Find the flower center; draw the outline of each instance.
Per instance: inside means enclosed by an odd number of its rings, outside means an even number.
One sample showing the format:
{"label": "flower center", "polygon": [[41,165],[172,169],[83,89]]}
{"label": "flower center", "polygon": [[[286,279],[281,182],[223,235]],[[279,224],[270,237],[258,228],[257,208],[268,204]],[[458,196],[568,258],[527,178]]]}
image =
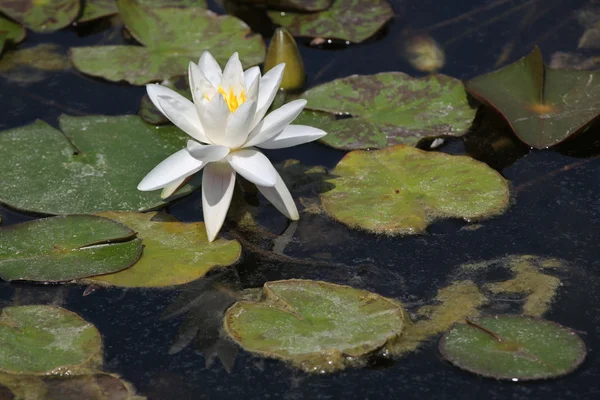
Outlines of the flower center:
{"label": "flower center", "polygon": [[229,92],[230,93],[226,93],[224,89],[219,85],[218,92],[222,95],[226,102],[232,114],[241,104],[243,104],[246,100],[245,92],[246,91],[242,90],[238,97],[234,92],[232,87]]}

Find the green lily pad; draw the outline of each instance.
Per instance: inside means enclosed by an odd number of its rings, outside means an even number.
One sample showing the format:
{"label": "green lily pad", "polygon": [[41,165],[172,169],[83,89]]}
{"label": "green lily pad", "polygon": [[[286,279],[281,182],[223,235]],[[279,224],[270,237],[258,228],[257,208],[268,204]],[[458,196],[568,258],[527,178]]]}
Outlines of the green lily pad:
{"label": "green lily pad", "polygon": [[[169,119],[165,117],[163,113],[158,110],[152,102],[147,94],[144,94],[140,103],[139,115],[147,122],[154,125],[160,125],[169,123]],[[183,96],[192,101],[189,84],[185,76],[178,76],[161,82],[162,85],[171,89]]]}
{"label": "green lily pad", "polygon": [[[462,136],[471,125],[476,111],[470,107],[462,84],[459,80],[440,74],[419,78],[413,78],[401,72],[387,72],[373,75],[355,75],[325,83],[307,91],[301,96],[307,100],[307,110],[319,111],[330,114],[316,113],[306,114],[300,119],[299,124],[309,122],[329,133],[320,141],[335,148],[347,150],[371,148],[381,148],[399,144],[415,145],[422,137],[443,135]],[[332,114],[349,114],[352,118],[336,119]]]}
{"label": "green lily pad", "polygon": [[24,25],[31,30],[39,32],[49,32],[61,29],[69,25],[74,21],[78,14],[80,9],[80,0],[0,0],[0,11],[14,20]]}
{"label": "green lily pad", "polygon": [[1,54],[5,44],[8,40],[14,43],[20,43],[25,37],[26,33],[24,27],[16,23],[5,18],[0,15],[0,54]]}
{"label": "green lily pad", "polygon": [[319,281],[299,280],[285,280],[265,283],[260,301],[239,301],[226,311],[224,323],[226,332],[247,351],[288,361],[295,366],[308,372],[330,372],[350,366],[363,364],[367,356],[390,346],[399,339],[408,320],[401,305],[395,301],[364,290]]}
{"label": "green lily pad", "polygon": [[219,62],[224,63],[235,51],[239,52],[240,58],[246,67],[262,63],[266,49],[260,35],[252,35],[249,27],[242,21],[230,16],[219,16],[201,7],[180,8],[176,7],[157,8],[143,7],[134,0],[117,0],[117,5],[127,28],[134,38],[143,45],[78,47],[71,49],[71,58],[76,68],[83,73],[113,81],[126,81],[132,84],[139,85],[154,81],[160,81],[186,72],[190,61],[196,61],[204,50],[209,50]]}
{"label": "green lily pad", "polygon": [[445,358],[457,367],[483,376],[514,381],[545,379],[566,375],[576,369],[583,361],[587,352],[585,344],[575,332],[556,323],[536,318],[511,315],[479,317],[466,324],[457,324],[441,338],[439,345],[440,351]]}
{"label": "green lily pad", "polygon": [[271,11],[267,13],[273,22],[286,28],[295,36],[328,38],[345,40],[356,43],[361,42],[371,37],[385,25],[394,15],[394,11],[386,0],[335,0],[329,9],[315,13],[302,13]]}
{"label": "green lily pad", "polygon": [[119,13],[116,5],[115,0],[85,0],[83,3],[83,9],[80,16],[77,20],[77,22],[86,22],[105,17],[113,15]]}
{"label": "green lily pad", "polygon": [[321,195],[322,205],[333,218],[351,227],[365,229],[372,232],[391,235],[400,234],[415,234],[423,232],[429,223],[441,218],[461,218],[472,221],[500,214],[508,207],[510,194],[507,183],[499,173],[486,165],[467,156],[456,156],[435,152],[427,152],[408,146],[398,145],[390,148],[373,151],[355,151],[348,153],[332,171],[333,178],[329,180],[336,187]]}
{"label": "green lily pad", "polygon": [[86,215],[73,215],[35,220],[11,226],[0,228],[0,277],[5,280],[21,280],[58,282],[119,271],[128,268],[138,260],[142,252],[142,239],[135,239],[135,232],[123,225],[109,219]]}
{"label": "green lily pad", "polygon": [[241,0],[242,2],[254,5],[265,6],[272,8],[284,10],[292,10],[308,12],[322,11],[328,8],[332,5],[333,0]]}
{"label": "green lily pad", "polygon": [[71,68],[71,64],[68,58],[62,51],[60,46],[50,43],[43,43],[38,45],[9,52],[4,55],[0,61],[0,72],[3,78],[19,84],[25,85],[39,82],[47,78],[49,73],[65,71]]}
{"label": "green lily pad", "polygon": [[220,266],[227,266],[236,262],[241,254],[241,245],[235,240],[219,239],[211,243],[207,239],[205,226],[203,222],[193,223],[182,223],[173,218],[166,222],[160,221],[161,214],[149,213],[106,212],[99,215],[122,223],[134,229],[142,240],[144,247],[144,253],[138,262],[132,267],[116,273],[88,278],[84,282],[102,285],[129,287],[160,287],[187,283],[200,278],[213,268]]}
{"label": "green lily pad", "polygon": [[[107,117],[103,116],[73,117],[62,115],[59,123],[64,134],[42,121],[37,121],[30,125],[0,132],[0,170],[4,171],[0,185],[0,201],[16,209],[47,214],[80,214],[104,211],[143,211],[160,207],[168,203],[156,192],[142,192],[137,190],[137,185],[144,176],[162,160],[184,147],[189,137],[173,126],[156,127],[145,124],[138,116]],[[178,194],[187,194],[194,188],[187,184]]]}
{"label": "green lily pad", "polygon": [[15,374],[42,375],[78,375],[88,373],[101,367],[103,357],[101,336],[97,329],[74,313],[60,307],[40,305],[7,307],[2,310],[0,318],[0,371]]}
{"label": "green lily pad", "polygon": [[518,137],[527,144],[536,148],[543,148],[558,144],[572,135],[581,131],[600,114],[600,73],[596,72],[552,69],[544,65],[541,52],[537,46],[529,55],[501,69],[475,78],[465,83],[465,87],[474,97],[498,110],[508,122]]}

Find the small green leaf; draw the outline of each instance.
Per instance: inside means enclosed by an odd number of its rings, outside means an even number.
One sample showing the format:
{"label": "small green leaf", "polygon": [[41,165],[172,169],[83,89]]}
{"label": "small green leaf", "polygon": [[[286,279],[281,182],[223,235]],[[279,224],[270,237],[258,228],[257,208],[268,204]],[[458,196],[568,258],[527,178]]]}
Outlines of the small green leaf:
{"label": "small green leaf", "polygon": [[34,31],[41,32],[49,32],[58,30],[67,26],[73,22],[79,13],[80,7],[80,0],[0,0],[0,11],[14,20],[19,22]]}
{"label": "small green leaf", "polygon": [[158,287],[183,284],[200,278],[213,268],[220,266],[227,266],[236,262],[241,254],[241,246],[237,241],[220,239],[210,243],[207,238],[204,223],[182,223],[175,220],[167,222],[155,221],[160,214],[154,213],[124,213],[106,212],[98,215],[118,221],[134,229],[142,240],[144,252],[141,258],[133,267],[116,273],[88,278],[86,282],[102,285],[110,285],[128,287]]}
{"label": "small green leaf", "polygon": [[19,43],[24,39],[26,34],[25,29],[21,25],[7,19],[0,15],[0,54],[1,54],[5,43],[8,41],[15,43]]}
{"label": "small green leaf", "polygon": [[[331,114],[317,114],[305,115],[310,111],[305,111],[303,117],[294,123],[306,123],[323,129],[329,133],[320,141],[335,148],[347,150],[371,148],[381,148],[398,144],[415,145],[422,137],[443,135],[462,136],[471,125],[476,111],[470,107],[462,84],[459,80],[443,75],[432,75],[422,78],[413,78],[401,72],[388,72],[371,75],[355,75],[325,83],[307,91],[301,96],[307,100],[307,110],[319,111]],[[332,114],[345,114],[352,118],[336,119]]]}
{"label": "small green leaf", "polygon": [[83,3],[83,9],[80,15],[76,22],[86,22],[105,17],[119,13],[116,5],[115,0],[85,0]]}
{"label": "small green leaf", "polygon": [[60,374],[65,375],[79,375],[88,373],[102,366],[102,343],[100,334],[97,329],[74,313],[60,307],[39,305],[7,307],[2,310],[0,318],[0,371],[13,374],[46,375]]}
{"label": "small green leaf", "polygon": [[286,28],[295,36],[315,37],[346,40],[352,42],[359,43],[374,35],[379,30],[394,16],[394,12],[386,0],[334,0],[331,7],[323,11],[315,13],[301,13],[272,11],[268,13],[273,22]]}
{"label": "small green leaf", "polygon": [[[145,124],[138,116],[107,117],[103,116],[75,117],[61,116],[60,125],[64,134],[41,121],[22,127],[0,132],[0,170],[4,171],[0,185],[0,201],[16,209],[47,214],[80,214],[104,211],[143,211],[160,207],[169,202],[160,198],[160,191],[142,192],[137,190],[137,185],[148,172],[168,156],[184,147],[189,137],[173,126],[156,127]],[[177,193],[186,194],[192,190],[192,186],[188,185]]]}
{"label": "small green leaf", "polygon": [[509,200],[509,190],[506,182],[499,173],[486,165],[467,156],[456,156],[435,152],[427,152],[409,146],[399,145],[374,151],[354,151],[347,154],[334,169],[330,181],[336,187],[320,196],[326,211],[335,219],[349,226],[387,235],[422,233],[431,222],[443,218],[462,218],[468,220],[480,219],[500,214],[507,208]]}
{"label": "small green leaf", "polygon": [[226,311],[224,326],[227,333],[247,351],[288,361],[295,366],[308,372],[330,372],[350,366],[364,364],[366,356],[391,345],[398,340],[407,321],[407,317],[400,304],[392,300],[364,290],[319,281],[299,280],[285,280],[265,283],[260,301],[239,301]]}
{"label": "small green leaf", "polygon": [[142,252],[141,239],[134,239],[135,232],[123,225],[109,219],[86,215],[74,215],[70,216],[46,218],[0,228],[0,278],[7,280],[22,280],[52,282],[64,281],[120,271],[133,265],[139,258]]}
{"label": "small green leaf", "polygon": [[466,324],[457,324],[441,338],[439,345],[440,351],[445,358],[459,368],[487,377],[514,381],[544,379],[559,377],[572,372],[583,362],[587,352],[585,344],[575,332],[556,323],[536,318],[511,315],[504,315],[477,318]]}
{"label": "small green leaf", "polygon": [[143,46],[100,46],[71,48],[71,58],[76,68],[84,73],[113,81],[126,81],[132,84],[139,85],[154,81],[159,81],[186,73],[190,61],[197,61],[204,50],[209,50],[220,63],[224,63],[236,50],[246,67],[263,62],[265,49],[263,39],[258,35],[252,35],[248,26],[242,21],[230,16],[218,16],[202,7],[192,7],[184,8],[174,7],[158,8],[139,5],[136,0],[117,0],[120,15],[129,31]]}
{"label": "small green leaf", "polygon": [[558,144],[574,134],[580,131],[600,114],[600,73],[596,72],[565,70],[558,70],[546,67],[543,62],[541,51],[536,47],[529,55],[501,69],[475,78],[465,83],[465,88],[479,100],[493,107],[501,113],[521,140],[532,147],[543,148]]}

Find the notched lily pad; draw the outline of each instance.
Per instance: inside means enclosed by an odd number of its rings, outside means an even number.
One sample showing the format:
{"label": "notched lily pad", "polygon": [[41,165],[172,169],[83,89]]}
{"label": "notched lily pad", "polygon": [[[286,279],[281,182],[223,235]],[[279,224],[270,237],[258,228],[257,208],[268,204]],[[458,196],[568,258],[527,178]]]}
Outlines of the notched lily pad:
{"label": "notched lily pad", "polygon": [[385,25],[394,15],[394,11],[386,0],[334,0],[332,6],[325,10],[315,13],[301,13],[274,11],[268,13],[273,22],[286,28],[295,36],[328,38],[345,40],[357,43],[361,42],[371,37]]}
{"label": "notched lily pad", "polygon": [[134,264],[142,253],[141,239],[135,239],[135,232],[120,223],[101,217],[85,215],[72,215],[68,216],[40,219],[0,228],[0,277],[5,280],[22,280],[52,282],[64,281],[123,270]]}
{"label": "notched lily pad", "polygon": [[133,267],[116,273],[88,278],[85,282],[101,285],[131,287],[160,287],[187,283],[202,277],[213,268],[220,266],[227,266],[236,262],[241,254],[241,245],[235,240],[219,239],[211,243],[207,239],[204,223],[183,223],[173,219],[167,222],[159,221],[162,214],[152,213],[105,212],[100,215],[122,223],[135,230],[138,236],[143,240],[144,252],[141,258]]}
{"label": "notched lily pad", "polygon": [[529,55],[499,70],[477,77],[465,83],[465,88],[477,99],[493,107],[501,113],[521,140],[532,147],[543,148],[558,144],[572,135],[581,131],[600,114],[600,72],[552,69],[544,65],[541,52],[537,46]]}
{"label": "notched lily pad", "polygon": [[[144,176],[162,160],[185,146],[188,136],[173,126],[155,127],[147,125],[137,116],[106,117],[102,116],[72,117],[62,115],[59,123],[64,134],[41,121],[22,127],[0,132],[0,170],[4,171],[0,185],[0,201],[16,209],[47,214],[80,214],[104,211],[142,211],[157,208],[167,203],[157,192],[142,192],[137,190],[137,185]],[[193,190],[190,184],[177,193],[185,194]]]}
{"label": "notched lily pad", "polygon": [[467,156],[456,156],[435,152],[426,152],[409,146],[399,145],[390,148],[373,151],[355,151],[348,153],[332,171],[333,178],[328,181],[336,186],[328,192],[321,194],[321,202],[327,212],[335,219],[351,227],[389,235],[422,233],[432,221],[443,218],[461,218],[471,221],[501,214],[509,204],[509,189],[507,183],[499,173],[486,165]]}
{"label": "notched lily pad", "polygon": [[34,31],[41,32],[49,32],[61,29],[67,26],[74,21],[78,14],[80,9],[80,0],[0,0],[0,12],[19,22]]}
{"label": "notched lily pad", "polygon": [[285,280],[265,283],[260,301],[239,301],[226,311],[224,323],[225,330],[237,343],[250,352],[291,362],[295,366],[307,372],[330,372],[350,366],[364,364],[367,357],[375,352],[389,347],[398,340],[408,319],[401,305],[395,301],[364,290],[319,281],[299,280]]}
{"label": "notched lily pad", "polygon": [[246,67],[260,63],[264,60],[265,47],[262,38],[258,35],[252,35],[249,27],[242,21],[230,16],[219,16],[201,7],[154,7],[142,6],[135,0],[116,0],[120,15],[132,36],[143,45],[78,47],[71,50],[71,58],[76,68],[83,73],[113,81],[126,81],[132,84],[139,85],[154,81],[159,81],[185,73],[191,60],[196,61],[204,50],[209,50],[218,61],[224,63],[235,51],[239,52],[240,58]]}
{"label": "notched lily pad", "polygon": [[[355,75],[325,83],[307,91],[301,96],[308,101],[307,109],[314,112],[306,111],[298,123],[310,123],[329,132],[321,141],[335,148],[347,150],[371,148],[381,148],[399,144],[415,145],[421,138],[429,136],[462,136],[471,125],[476,111],[470,107],[462,84],[459,80],[440,74],[419,78],[414,78],[401,72],[387,72],[373,75]],[[338,119],[333,114],[344,115],[343,119]]]}
{"label": "notched lily pad", "polygon": [[25,28],[19,24],[9,20],[0,15],[0,55],[4,47],[5,43],[9,41],[14,43],[18,43],[22,41],[25,37]]}
{"label": "notched lily pad", "polygon": [[457,324],[441,338],[439,345],[440,351],[445,358],[459,368],[484,376],[499,379],[515,381],[545,379],[563,376],[575,370],[583,361],[587,352],[585,344],[575,332],[557,323],[535,318],[511,315],[500,315],[467,320],[466,324]]}
{"label": "notched lily pad", "polygon": [[74,313],[60,307],[40,305],[8,307],[4,308],[0,317],[0,371],[15,374],[40,375],[77,375],[89,373],[94,370],[99,369],[102,365],[102,343],[100,334],[97,329]]}

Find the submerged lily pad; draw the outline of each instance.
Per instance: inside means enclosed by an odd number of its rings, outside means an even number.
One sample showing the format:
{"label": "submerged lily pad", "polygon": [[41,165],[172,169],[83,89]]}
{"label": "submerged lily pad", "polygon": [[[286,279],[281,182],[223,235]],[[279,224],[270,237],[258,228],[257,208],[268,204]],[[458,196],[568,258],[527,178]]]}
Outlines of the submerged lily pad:
{"label": "submerged lily pad", "polygon": [[439,346],[441,352],[448,361],[460,368],[487,377],[516,381],[554,378],[568,374],[577,368],[583,361],[587,352],[585,344],[575,332],[556,323],[536,318],[511,315],[479,317],[466,324],[457,324],[442,337]]}
{"label": "submerged lily pad", "polygon": [[[307,91],[301,96],[308,101],[306,109],[313,110],[313,114],[303,116],[299,123],[305,123],[305,118],[329,133],[320,141],[335,148],[347,150],[370,148],[381,148],[397,144],[415,145],[422,137],[444,135],[459,136],[465,133],[471,125],[476,111],[470,107],[462,84],[459,80],[440,74],[419,78],[414,78],[400,72],[387,72],[373,75],[355,75],[325,83]],[[346,114],[352,118],[336,119],[332,114]],[[331,114],[314,113],[314,110]]]}
{"label": "submerged lily pad", "polygon": [[3,78],[19,84],[27,85],[41,81],[47,78],[48,73],[54,72],[65,71],[71,68],[71,64],[67,56],[62,53],[60,46],[50,43],[43,43],[38,45],[9,52],[4,55],[0,61],[0,72]]}
{"label": "submerged lily pad", "polygon": [[88,373],[102,367],[102,343],[100,334],[97,329],[74,313],[60,307],[40,305],[5,307],[0,316],[0,371],[16,374],[43,375],[61,374],[66,375],[78,375]]}
{"label": "submerged lily pad", "polygon": [[61,29],[67,26],[74,21],[78,14],[80,9],[80,0],[0,0],[0,12],[19,22],[34,31],[41,32],[49,32]]}
{"label": "submerged lily pad", "polygon": [[0,278],[8,280],[52,281],[51,282],[63,281],[119,271],[129,267],[137,261],[142,252],[141,239],[135,239],[135,232],[120,223],[101,217],[85,215],[73,215],[35,220],[0,228]]}
{"label": "submerged lily pad", "polygon": [[251,352],[288,361],[307,372],[329,372],[364,363],[366,357],[376,351],[385,348],[398,340],[408,319],[401,305],[395,301],[364,290],[319,281],[299,280],[284,280],[265,283],[260,301],[239,301],[227,310],[224,321],[226,332],[245,349]]}
{"label": "submerged lily pad", "polygon": [[[22,127],[0,132],[0,169],[3,173],[0,183],[0,201],[16,209],[47,214],[78,214],[106,211],[142,211],[159,207],[167,203],[158,192],[142,192],[137,190],[137,185],[144,176],[162,160],[185,146],[188,136],[173,126],[157,127],[147,125],[138,116],[106,117],[102,116],[72,117],[62,115],[59,123],[64,134],[41,121]],[[188,194],[193,188],[188,185],[177,193]],[[67,137],[76,147],[72,146]]]}
{"label": "submerged lily pad", "polygon": [[465,83],[465,88],[476,98],[498,110],[508,122],[518,137],[527,144],[536,148],[543,148],[558,144],[582,129],[600,114],[600,73],[596,72],[552,69],[544,65],[541,52],[537,46],[529,55],[501,69],[475,78]]}
{"label": "submerged lily pad", "polygon": [[1,54],[5,44],[8,40],[14,43],[19,43],[24,39],[26,34],[24,28],[20,25],[1,16],[0,14],[0,54]]}
{"label": "submerged lily pad", "polygon": [[149,213],[105,212],[100,215],[120,222],[135,230],[141,239],[144,246],[144,253],[138,262],[132,267],[117,273],[88,278],[84,282],[102,285],[110,285],[128,287],[160,287],[187,283],[202,277],[213,268],[220,266],[227,266],[236,262],[241,254],[241,245],[235,240],[219,239],[211,243],[207,239],[205,226],[203,222],[193,223],[182,223],[173,218],[165,222],[160,220],[161,214]]}
{"label": "submerged lily pad", "polygon": [[385,25],[394,15],[394,11],[386,0],[334,0],[330,8],[316,13],[301,13],[272,11],[268,13],[273,22],[286,28],[295,36],[316,37],[345,40],[357,43],[361,42],[371,37]]}
{"label": "submerged lily pad", "polygon": [[166,79],[186,72],[190,61],[196,61],[204,50],[209,50],[218,61],[224,63],[235,51],[239,52],[240,58],[246,67],[260,63],[264,60],[265,47],[262,38],[258,35],[252,35],[249,27],[242,21],[230,16],[219,16],[201,7],[180,8],[176,7],[154,7],[142,6],[135,0],[117,0],[121,17],[132,36],[144,46],[99,46],[71,48],[71,58],[76,68],[83,73],[113,81],[125,81],[138,85]]}
{"label": "submerged lily pad", "polygon": [[116,5],[115,0],[85,0],[83,3],[83,8],[82,12],[80,16],[77,20],[79,22],[86,22],[105,17],[119,13]]}
{"label": "submerged lily pad", "polygon": [[348,153],[332,171],[333,178],[329,180],[336,187],[320,196],[323,206],[332,217],[351,227],[361,228],[376,233],[393,234],[414,234],[423,232],[429,223],[441,218],[459,218],[474,220],[501,214],[509,204],[509,191],[507,183],[499,173],[486,165],[467,156],[456,156],[434,152],[427,152],[408,146],[399,145],[374,151],[355,151]]}

